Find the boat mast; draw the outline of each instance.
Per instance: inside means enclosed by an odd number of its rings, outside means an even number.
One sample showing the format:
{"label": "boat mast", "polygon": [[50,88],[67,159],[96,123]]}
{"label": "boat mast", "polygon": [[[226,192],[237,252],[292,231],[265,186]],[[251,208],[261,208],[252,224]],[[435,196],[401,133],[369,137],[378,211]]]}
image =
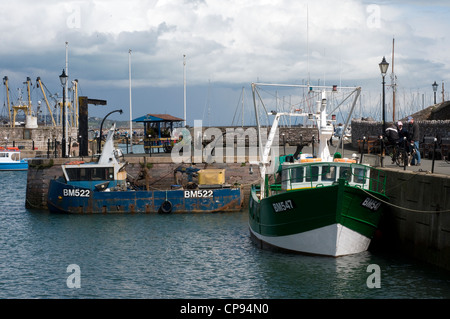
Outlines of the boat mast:
{"label": "boat mast", "polygon": [[393,92],[393,122],[395,122],[395,117],[396,99],[396,77],[394,71],[394,48],[395,38],[393,38],[392,51],[392,73],[391,77]]}
{"label": "boat mast", "polygon": [[183,58],[183,77],[184,95],[184,127],[186,127],[186,92],[186,56],[184,53]]}
{"label": "boat mast", "polygon": [[261,131],[259,119],[259,115],[256,100],[256,85],[257,84],[253,83],[251,85],[252,89],[253,101],[255,112],[256,121],[257,127],[258,140],[259,158],[259,166],[261,178],[260,189],[261,198],[263,198],[264,194],[264,190],[265,182],[264,184],[265,172],[265,164],[262,162],[263,158],[262,151],[263,153],[263,147],[261,135]]}
{"label": "boat mast", "polygon": [[130,48],[129,51],[129,93],[129,100],[130,118],[129,124],[130,128],[130,153],[133,153],[133,144],[132,140],[133,140],[132,121],[132,102],[131,83],[131,54],[132,50]]}
{"label": "boat mast", "polygon": [[[67,76],[67,78],[64,89],[66,99],[69,97],[68,92],[68,82],[69,84],[68,77],[69,73],[68,68],[68,43],[66,40],[65,45],[65,72]],[[68,115],[68,111],[66,108],[67,104],[66,100],[63,100],[63,107],[65,111],[65,116],[63,120],[66,128],[63,133],[65,141],[68,141]],[[66,157],[68,148],[64,148],[66,154],[63,154],[64,157]]]}
{"label": "boat mast", "polygon": [[309,12],[308,3],[307,5],[307,81],[308,91],[309,93],[310,77],[309,60],[310,59],[309,44]]}
{"label": "boat mast", "polygon": [[241,101],[242,105],[242,124],[241,126],[243,129],[244,125],[244,87],[242,87],[242,103]]}

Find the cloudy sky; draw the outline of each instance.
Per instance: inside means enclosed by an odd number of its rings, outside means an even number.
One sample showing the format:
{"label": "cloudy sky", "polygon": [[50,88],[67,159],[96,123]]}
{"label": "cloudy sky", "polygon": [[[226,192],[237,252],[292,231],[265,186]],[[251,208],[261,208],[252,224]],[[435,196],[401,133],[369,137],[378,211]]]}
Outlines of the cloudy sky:
{"label": "cloudy sky", "polygon": [[[123,115],[113,114],[111,118],[129,120],[129,58],[131,62],[132,86],[132,118],[151,113],[167,113],[183,118],[183,75],[186,70],[187,90],[187,124],[192,125],[195,118],[211,125],[230,125],[239,106],[243,87],[246,107],[251,108],[250,82],[303,83],[309,77],[312,82],[329,85],[335,84],[363,86],[364,104],[375,105],[380,102],[381,78],[378,64],[384,55],[391,64],[392,41],[395,37],[395,72],[398,79],[398,102],[404,109],[413,108],[410,103],[429,104],[433,101],[431,85],[435,80],[439,84],[448,81],[450,62],[448,56],[450,49],[449,29],[450,3],[446,1],[408,1],[324,0],[306,1],[278,0],[82,0],[75,1],[44,0],[17,0],[0,2],[0,69],[2,77],[8,76],[12,99],[17,98],[19,88],[25,89],[23,82],[30,76],[33,86],[38,75],[51,93],[62,95],[58,77],[65,66],[67,45],[70,80],[78,79],[80,95],[107,100],[108,106],[89,106],[90,115],[102,117],[114,109],[123,109]],[[35,87],[32,93],[33,104],[43,98]],[[5,102],[4,85],[0,95]],[[185,54],[186,67],[182,66]]]}

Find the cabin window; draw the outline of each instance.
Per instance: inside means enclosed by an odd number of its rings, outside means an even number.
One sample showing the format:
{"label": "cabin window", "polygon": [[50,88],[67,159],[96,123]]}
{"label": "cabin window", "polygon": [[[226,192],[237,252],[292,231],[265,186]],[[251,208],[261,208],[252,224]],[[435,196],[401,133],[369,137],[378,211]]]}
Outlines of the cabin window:
{"label": "cabin window", "polygon": [[336,166],[322,166],[322,181],[332,181],[332,182],[336,180]]}
{"label": "cabin window", "polygon": [[105,180],[112,179],[112,175],[110,178],[109,170],[111,169],[102,167],[100,168],[91,168],[91,179],[94,180]]}
{"label": "cabin window", "polygon": [[113,167],[101,167],[97,168],[67,168],[66,171],[70,181],[88,181],[109,180],[113,180],[114,178],[113,171]]}
{"label": "cabin window", "polygon": [[313,182],[318,181],[319,169],[319,167],[317,166],[309,166],[306,170],[306,181],[309,182]]}
{"label": "cabin window", "polygon": [[350,182],[351,181],[352,173],[351,167],[340,167],[339,179],[340,178],[344,179]]}
{"label": "cabin window", "polygon": [[366,169],[364,168],[355,168],[354,171],[354,182],[356,183],[365,184],[366,176]]}
{"label": "cabin window", "polygon": [[80,169],[78,169],[66,168],[66,172],[69,178],[69,180],[77,181],[80,180]]}
{"label": "cabin window", "polygon": [[304,168],[302,167],[293,167],[295,168],[291,168],[290,173],[291,171],[291,182],[294,183],[299,183],[303,182]]}
{"label": "cabin window", "polygon": [[4,153],[0,153],[0,157],[8,157],[8,154]]}

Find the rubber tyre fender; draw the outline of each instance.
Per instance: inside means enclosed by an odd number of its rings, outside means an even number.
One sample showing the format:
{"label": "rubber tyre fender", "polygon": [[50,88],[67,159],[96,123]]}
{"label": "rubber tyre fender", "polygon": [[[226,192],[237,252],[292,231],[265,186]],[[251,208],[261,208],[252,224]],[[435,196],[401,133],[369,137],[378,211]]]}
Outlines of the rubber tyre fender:
{"label": "rubber tyre fender", "polygon": [[172,212],[172,210],[173,206],[171,202],[167,200],[165,200],[161,205],[159,209],[159,213],[168,214]]}

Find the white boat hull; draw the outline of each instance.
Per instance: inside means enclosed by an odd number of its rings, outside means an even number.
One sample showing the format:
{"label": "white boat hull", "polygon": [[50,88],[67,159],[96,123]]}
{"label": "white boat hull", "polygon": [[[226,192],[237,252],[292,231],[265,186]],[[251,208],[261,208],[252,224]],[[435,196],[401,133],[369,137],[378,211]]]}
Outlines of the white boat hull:
{"label": "white boat hull", "polygon": [[340,224],[335,224],[308,231],[292,235],[271,237],[262,235],[255,232],[250,228],[252,237],[257,239],[262,245],[268,245],[279,249],[309,254],[330,256],[337,257],[362,252],[368,249],[371,239],[356,232]]}

